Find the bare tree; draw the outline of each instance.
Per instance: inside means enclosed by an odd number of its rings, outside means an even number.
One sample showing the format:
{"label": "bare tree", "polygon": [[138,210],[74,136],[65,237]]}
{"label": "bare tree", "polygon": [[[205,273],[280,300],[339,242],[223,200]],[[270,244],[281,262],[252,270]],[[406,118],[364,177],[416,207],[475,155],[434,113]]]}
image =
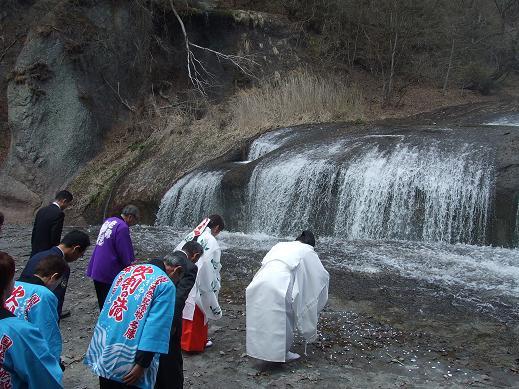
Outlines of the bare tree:
{"label": "bare tree", "polygon": [[225,54],[220,52],[191,42],[182,19],[174,6],[173,0],[169,0],[171,8],[180,25],[183,34],[186,53],[186,66],[189,79],[192,84],[201,94],[206,95],[206,88],[211,84],[210,80],[214,78],[214,74],[209,71],[204,65],[202,61],[197,58],[192,50],[192,48],[208,52],[216,56],[220,60],[229,62],[246,75],[255,78],[252,71],[252,68],[259,64],[249,57]]}

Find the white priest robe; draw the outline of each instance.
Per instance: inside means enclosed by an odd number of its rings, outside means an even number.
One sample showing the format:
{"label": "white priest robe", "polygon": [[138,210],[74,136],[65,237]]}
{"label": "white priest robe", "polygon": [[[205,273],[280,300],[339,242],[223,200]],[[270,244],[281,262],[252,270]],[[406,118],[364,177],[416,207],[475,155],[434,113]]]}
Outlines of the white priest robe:
{"label": "white priest robe", "polygon": [[204,249],[204,253],[197,262],[198,271],[195,283],[188,296],[183,312],[183,319],[193,320],[195,305],[204,313],[206,324],[208,319],[217,320],[222,317],[222,312],[218,300],[218,296],[221,286],[220,275],[221,265],[220,261],[221,255],[221,250],[217,241],[207,226],[208,219],[206,219],[177,246],[175,250],[181,250],[185,243],[192,240],[199,234],[197,242],[201,244]]}
{"label": "white priest robe", "polygon": [[324,308],[328,298],[329,275],[312,246],[296,241],[278,243],[268,252],[262,262],[262,266],[246,290],[246,351],[249,356],[266,361],[279,362],[285,362],[286,354],[292,345],[294,329],[297,329],[307,342],[313,342],[317,337],[317,323],[320,311]]}

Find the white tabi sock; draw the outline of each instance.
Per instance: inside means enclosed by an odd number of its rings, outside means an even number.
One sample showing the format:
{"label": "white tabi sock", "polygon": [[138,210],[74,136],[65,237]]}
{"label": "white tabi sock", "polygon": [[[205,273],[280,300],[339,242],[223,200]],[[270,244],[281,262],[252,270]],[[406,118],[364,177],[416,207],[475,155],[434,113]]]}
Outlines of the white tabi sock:
{"label": "white tabi sock", "polygon": [[286,362],[288,362],[296,360],[300,358],[300,355],[296,353],[291,353],[293,352],[288,351],[286,355]]}

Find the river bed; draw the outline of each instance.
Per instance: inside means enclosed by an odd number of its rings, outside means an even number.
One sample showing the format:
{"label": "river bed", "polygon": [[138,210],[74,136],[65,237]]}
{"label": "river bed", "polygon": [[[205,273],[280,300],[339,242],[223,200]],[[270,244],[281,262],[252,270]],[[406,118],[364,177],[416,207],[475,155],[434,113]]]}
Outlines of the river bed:
{"label": "river bed", "polygon": [[[210,333],[216,345],[203,354],[184,356],[186,387],[199,388],[257,387],[300,388],[374,387],[379,388],[424,387],[518,387],[519,359],[518,342],[519,334],[518,291],[519,250],[485,247],[402,241],[342,241],[334,239],[320,239],[316,248],[325,266],[331,273],[330,300],[320,319],[318,341],[307,348],[307,355],[298,361],[284,365],[264,364],[245,356],[244,289],[259,267],[263,254],[280,239],[264,235],[247,235],[236,233],[223,233],[219,239],[223,248],[221,300],[225,318],[211,324]],[[91,250],[84,257],[73,265],[65,306],[73,314],[60,323],[64,340],[65,388],[96,388],[98,380],[81,364],[98,314],[94,289],[85,272]],[[162,255],[171,251],[185,233],[171,228],[138,226],[132,232],[137,256],[143,259]],[[7,226],[0,241],[0,249],[8,252],[16,258],[18,272],[26,262],[30,241],[30,228]],[[304,344],[297,337],[294,351],[304,354]],[[87,229],[94,241],[99,227],[92,226]]]}

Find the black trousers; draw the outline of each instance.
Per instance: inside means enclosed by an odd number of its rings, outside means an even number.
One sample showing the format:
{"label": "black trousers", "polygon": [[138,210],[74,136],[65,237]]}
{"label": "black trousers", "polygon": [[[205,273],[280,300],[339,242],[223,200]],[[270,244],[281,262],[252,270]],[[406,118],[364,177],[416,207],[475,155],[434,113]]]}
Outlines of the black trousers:
{"label": "black trousers", "polygon": [[109,292],[110,292],[111,284],[108,284],[97,281],[94,280],[94,284],[98,302],[99,306],[99,309],[102,310],[104,303]]}
{"label": "black trousers", "polygon": [[170,339],[169,354],[160,354],[160,360],[155,387],[155,389],[183,389],[184,376],[183,373],[183,363],[181,347],[181,338],[182,330],[177,328],[174,334],[171,335]]}
{"label": "black trousers", "polygon": [[129,386],[119,382],[108,379],[101,377],[99,377],[100,389],[138,389],[137,387],[133,386]]}

